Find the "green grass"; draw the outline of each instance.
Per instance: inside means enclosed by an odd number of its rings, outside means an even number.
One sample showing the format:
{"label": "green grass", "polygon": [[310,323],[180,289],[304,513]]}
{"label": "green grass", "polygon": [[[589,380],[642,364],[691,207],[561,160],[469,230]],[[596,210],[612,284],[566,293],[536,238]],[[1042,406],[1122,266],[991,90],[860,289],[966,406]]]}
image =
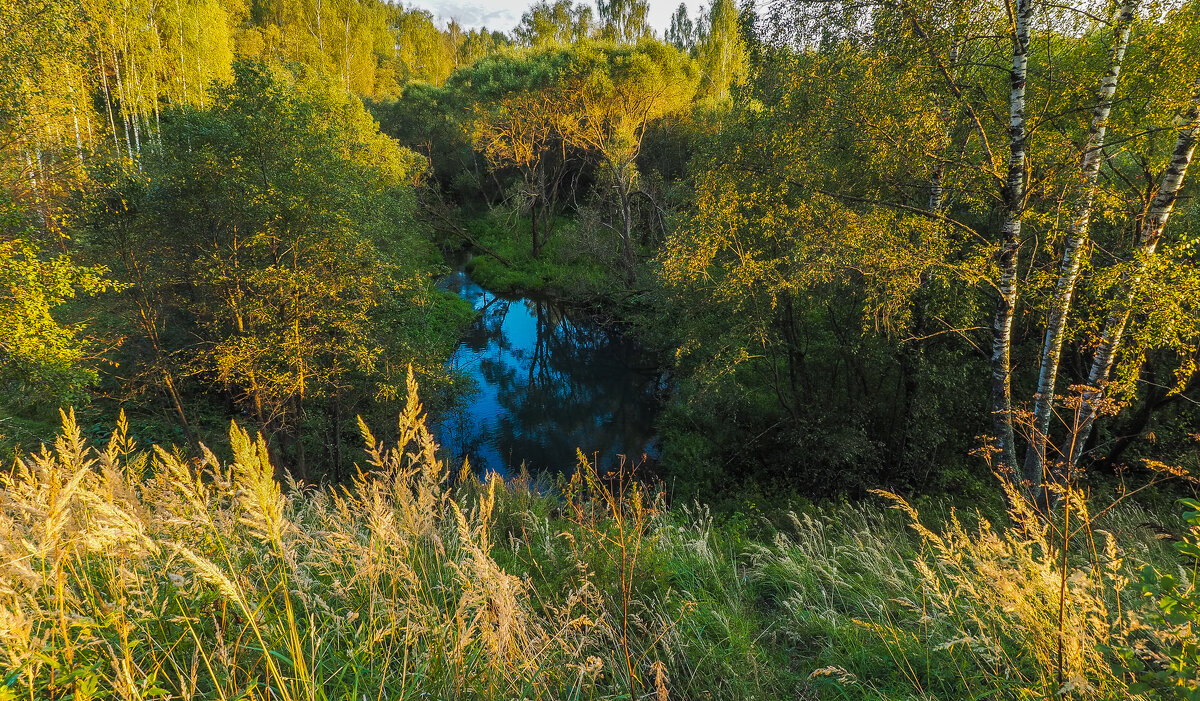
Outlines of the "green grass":
{"label": "green grass", "polygon": [[529,230],[531,221],[526,217],[506,216],[499,214],[490,214],[467,222],[467,229],[475,240],[505,260],[481,252],[469,262],[468,271],[479,284],[494,291],[512,293],[539,293],[574,300],[594,300],[601,297],[620,283],[616,258],[581,232],[576,222],[566,217],[556,219],[553,234],[540,250],[537,258],[533,257]]}
{"label": "green grass", "polygon": [[[507,482],[453,473],[438,459],[411,381],[395,447],[380,446],[365,428],[361,477],[333,490],[277,483],[263,443],[233,426],[226,465],[207,452],[199,461],[134,444],[127,424],[93,448],[69,419],[50,453],[25,457],[0,487],[0,698],[176,698],[777,699],[1136,698],[1120,651],[1160,633],[1134,624],[1149,604],[1132,583],[1145,563],[1182,576],[1179,556],[1140,524],[1154,521],[1177,533],[1187,532],[1178,518],[1156,516],[1130,500],[1073,532],[1064,560],[1055,535],[1062,514],[1046,522],[1012,511],[1016,528],[934,501],[921,519],[907,504],[882,495],[854,504],[809,505],[799,512],[753,507],[716,515],[700,504],[668,505],[662,492],[623,477],[602,477],[587,465],[555,485],[521,476]],[[1055,614],[1061,580],[1067,583],[1062,627]],[[1072,510],[1074,523],[1089,522],[1082,500]],[[1052,654],[1060,634],[1068,649],[1061,663]],[[1073,686],[1061,689],[1055,668],[1065,669]]]}

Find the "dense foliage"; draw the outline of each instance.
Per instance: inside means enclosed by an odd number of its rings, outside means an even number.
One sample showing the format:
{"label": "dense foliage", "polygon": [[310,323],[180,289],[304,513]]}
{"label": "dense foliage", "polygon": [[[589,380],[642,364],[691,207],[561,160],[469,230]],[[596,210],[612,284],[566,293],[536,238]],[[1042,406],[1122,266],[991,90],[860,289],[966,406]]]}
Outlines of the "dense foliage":
{"label": "dense foliage", "polygon": [[[380,134],[360,104],[325,85],[295,86],[257,65],[239,63],[232,82],[213,91],[213,108],[164,111],[161,135],[165,157],[153,156],[112,175],[113,183],[96,195],[88,214],[83,243],[94,256],[109,262],[113,276],[126,285],[122,305],[114,309],[146,342],[124,345],[120,364],[142,371],[133,377],[112,373],[124,393],[164,388],[184,428],[189,426],[183,398],[195,384],[221,387],[265,432],[290,434],[299,473],[305,471],[304,437],[319,428],[330,452],[340,451],[342,425],[364,410],[364,400],[396,398],[396,364],[434,359],[451,338],[439,336],[437,318],[445,301],[431,289],[428,271],[438,264],[414,219],[412,183],[420,177],[425,162]],[[440,375],[435,363],[424,374]]]}
{"label": "dense foliage", "polygon": [[[660,36],[644,0],[537,0],[509,31],[472,28],[387,0],[27,0],[0,3],[0,697],[411,698],[1193,698],[1197,693],[1197,501],[1177,520],[1173,500],[1194,490],[1200,432],[1200,2],[1145,0],[812,0],[681,5]],[[419,378],[434,412],[474,398],[449,358],[459,342],[504,345],[503,313],[484,342],[463,331],[489,314],[444,290],[459,265],[489,291],[538,295],[528,380],[543,392],[526,408],[556,413],[559,442],[624,413],[625,393],[586,395],[555,374],[546,333],[565,311],[637,347],[661,449],[638,479],[565,463],[562,477],[484,478],[444,463],[415,398]],[[598,351],[583,335],[571,361],[585,366]],[[480,375],[519,372],[484,358]],[[378,442],[365,426],[393,426]]]}
{"label": "dense foliage", "polygon": [[[664,418],[665,466],[703,490],[730,476],[856,491],[877,485],[964,489],[985,485],[971,452],[985,433],[997,466],[1038,486],[1097,456],[1113,466],[1148,449],[1147,436],[1185,460],[1197,373],[1194,179],[1187,176],[1197,133],[1197,4],[1157,6],[1129,0],[1071,9],[1025,0],[1013,12],[995,3],[812,3],[754,8],[719,0],[693,18],[677,10],[665,44],[653,38],[644,2],[536,3],[509,36],[434,22],[426,12],[370,1],[187,2],[118,8],[44,1],[5,6],[4,177],[9,328],[2,364],[21,413],[85,398],[88,385],[113,398],[154,397],[183,439],[195,440],[189,413],[213,418],[236,407],[295,445],[287,451],[303,464],[302,424],[341,436],[349,417],[394,394],[394,368],[413,362],[433,380],[462,317],[428,287],[437,251],[465,246],[486,258],[471,265],[504,287],[546,287],[607,311],[660,351],[674,378]],[[1075,385],[1089,387],[1077,426],[1056,401]],[[359,97],[401,148],[378,134]]]}

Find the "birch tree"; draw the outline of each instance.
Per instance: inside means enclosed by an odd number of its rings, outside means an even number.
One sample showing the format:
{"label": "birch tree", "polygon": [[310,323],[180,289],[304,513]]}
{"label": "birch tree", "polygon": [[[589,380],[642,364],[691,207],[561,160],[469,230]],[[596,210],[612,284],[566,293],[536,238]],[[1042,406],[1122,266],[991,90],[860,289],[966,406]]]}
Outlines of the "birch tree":
{"label": "birch tree", "polygon": [[593,12],[590,6],[583,4],[577,4],[570,0],[556,0],[552,3],[547,0],[540,0],[524,12],[519,23],[512,33],[519,44],[530,47],[540,47],[550,44],[566,45],[590,37],[593,31]]}
{"label": "birch tree", "polygon": [[746,45],[743,39],[736,4],[731,0],[713,0],[708,12],[698,31],[699,38],[696,44],[696,58],[704,78],[703,92],[719,100],[728,97],[731,86],[742,83],[746,79],[748,58]]}
{"label": "birch tree", "polygon": [[633,44],[644,38],[652,37],[652,31],[648,23],[648,0],[597,0],[598,14],[601,38],[620,44]]}
{"label": "birch tree", "polygon": [[1042,349],[1039,374],[1028,447],[1023,470],[1024,479],[1035,485],[1041,485],[1051,423],[1055,386],[1072,302],[1079,274],[1083,249],[1088,243],[1090,222],[1100,170],[1104,157],[1105,137],[1120,74],[1139,0],[1123,0],[1115,25],[1107,69],[1101,82],[1086,139],[1081,149],[1079,185],[1076,190],[1058,276],[1051,302]]}
{"label": "birch tree", "polygon": [[1088,372],[1080,427],[1065,447],[1064,453],[1073,465],[1077,462],[1092,431],[1100,410],[1099,406],[1134,309],[1133,303],[1139,284],[1158,248],[1182,187],[1200,136],[1200,75],[1193,87],[1189,108],[1182,116],[1170,158],[1156,191],[1144,215],[1136,243],[1134,263],[1118,293],[1113,309],[1105,321],[1099,343]]}
{"label": "birch tree", "polygon": [[690,52],[695,46],[697,41],[695,24],[689,17],[686,3],[680,3],[672,15],[669,27],[665,36],[666,42],[674,46],[681,51]]}
{"label": "birch tree", "polygon": [[[814,2],[775,6],[764,50],[773,62],[756,76],[750,103],[764,115],[738,110],[738,123],[775,125],[745,140],[765,143],[786,166],[759,162],[762,173],[742,174],[770,196],[753,207],[733,200],[760,196],[731,173],[720,175],[720,198],[703,182],[693,233],[672,238],[668,269],[675,279],[710,276],[715,287],[727,278],[767,282],[790,246],[781,239],[759,246],[756,233],[728,239],[723,227],[756,232],[801,200],[796,187],[837,199],[842,205],[825,210],[830,220],[862,222],[887,210],[926,219],[947,243],[945,259],[900,253],[905,242],[877,234],[877,246],[898,246],[879,258],[911,261],[891,268],[893,290],[910,305],[912,317],[933,321],[980,353],[988,388],[980,393],[999,472],[1040,488],[1048,450],[1068,451],[1069,438],[1056,439],[1054,388],[1083,353],[1093,324],[1104,353],[1126,317],[1168,334],[1154,347],[1187,347],[1189,303],[1182,297],[1192,285],[1185,269],[1166,276],[1161,260],[1143,269],[1157,287],[1179,281],[1170,301],[1092,324],[1098,309],[1149,304],[1143,294],[1128,296],[1140,268],[1130,265],[1114,298],[1106,284],[1125,265],[1107,263],[1135,217],[1140,229],[1161,219],[1158,206],[1147,204],[1145,218],[1126,208],[1158,162],[1165,108],[1175,104],[1179,71],[1194,79],[1194,9],[1142,14],[1134,1],[1065,7],[1042,2],[982,3],[950,7],[942,3],[905,0],[875,4]],[[779,388],[804,356],[784,352],[791,340],[758,330],[764,357],[778,357]],[[948,293],[975,310],[953,321],[946,315]],[[899,325],[917,344],[939,334],[939,329],[908,327]],[[1135,362],[1152,341],[1139,332],[1128,362]],[[909,377],[921,364],[900,353],[900,376]],[[768,97],[787,84],[810,99]],[[844,259],[858,273],[869,268],[847,248]],[[745,152],[721,151],[730,164],[743,162]],[[703,299],[705,284],[695,279],[687,288]],[[860,295],[880,283],[864,274]],[[916,383],[903,381],[904,396],[921,391]],[[787,294],[765,307],[782,310]],[[791,83],[803,74],[812,78],[800,88]],[[1179,172],[1179,148],[1168,174]],[[1137,46],[1131,71],[1125,54]],[[1031,439],[1018,445],[1018,429]]]}
{"label": "birch tree", "polygon": [[1000,466],[1011,475],[1016,475],[1016,452],[1013,422],[1011,349],[1013,324],[1019,291],[1017,276],[1023,211],[1025,204],[1025,191],[1027,150],[1026,91],[1031,24],[1034,17],[1034,0],[1018,0],[1013,6],[1012,57],[1009,79],[1009,151],[1007,175],[1004,183],[1002,218],[996,261],[999,275],[996,283],[998,298],[992,325],[991,369],[993,428]]}

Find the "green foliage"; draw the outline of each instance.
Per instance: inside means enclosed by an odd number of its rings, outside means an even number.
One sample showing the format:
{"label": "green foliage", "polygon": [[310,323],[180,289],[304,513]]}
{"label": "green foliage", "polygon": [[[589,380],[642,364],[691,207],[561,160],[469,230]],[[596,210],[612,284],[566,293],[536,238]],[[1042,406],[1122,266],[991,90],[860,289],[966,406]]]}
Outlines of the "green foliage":
{"label": "green foliage", "polygon": [[93,296],[110,289],[112,285],[103,266],[81,266],[65,252],[53,254],[48,251],[29,214],[9,200],[0,199],[0,396],[10,409],[41,403],[54,405],[82,401],[82,391],[97,380],[98,345],[86,332],[84,322],[63,323],[62,307],[78,295]]}
{"label": "green foliage", "polygon": [[1138,683],[1134,690],[1154,693],[1158,699],[1200,699],[1200,643],[1196,631],[1200,618],[1200,595],[1197,591],[1196,564],[1200,557],[1200,503],[1193,499],[1184,499],[1180,501],[1185,507],[1183,517],[1190,528],[1181,541],[1173,545],[1186,560],[1187,568],[1180,567],[1175,573],[1159,571],[1149,564],[1141,570],[1141,588],[1144,595],[1154,605],[1141,617],[1147,634],[1125,642],[1126,646],[1120,650],[1127,661],[1137,671]]}
{"label": "green foliage", "polygon": [[620,224],[613,226],[621,243],[627,275],[632,275],[635,262],[632,226],[632,198],[636,193],[637,173],[635,164],[647,128],[652,121],[687,109],[694,94],[697,76],[693,62],[673,47],[646,38],[633,46],[591,41],[533,51],[504,53],[489,57],[454,75],[448,84],[463,96],[473,142],[486,156],[494,169],[516,168],[525,184],[516,194],[517,205],[531,211],[532,253],[536,257],[553,232],[553,221],[560,209],[566,179],[576,160],[590,161],[603,169],[614,192]]}
{"label": "green foliage", "polygon": [[689,18],[687,4],[681,2],[672,15],[670,25],[665,36],[666,42],[674,46],[681,51],[689,52],[695,47],[697,30],[694,22]]}
{"label": "green foliage", "polygon": [[[918,2],[868,11],[853,3],[802,3],[770,16],[741,38],[761,37],[745,87],[694,143],[686,195],[656,259],[662,306],[651,328],[675,356],[676,379],[667,435],[686,436],[677,462],[667,439],[667,460],[680,475],[719,479],[710,469],[774,476],[791,473],[795,482],[849,488],[881,482],[971,489],[985,482],[964,457],[989,422],[987,370],[995,298],[997,215],[1003,207],[993,188],[1003,180],[1004,146],[1010,130],[1005,64],[1011,18],[997,3],[947,5]],[[1061,364],[1060,388],[1086,380],[1086,366],[1120,290],[1136,277],[1135,315],[1113,392],[1168,385],[1193,400],[1196,384],[1197,300],[1193,228],[1181,207],[1154,262],[1130,254],[1130,241],[1173,146],[1196,66],[1178,53],[1197,31],[1194,7],[1140,18],[1107,132],[1122,153],[1105,160],[1089,246]],[[1031,118],[1029,195],[1023,201],[1022,277],[1012,349],[1013,393],[1032,396],[1033,364],[1058,277],[1065,221],[1071,214],[1086,120],[1048,116],[1090,114],[1112,41],[1111,28],[1101,17],[1040,7],[1047,15],[1030,58],[1029,104],[1059,105]],[[1184,423],[1195,411],[1151,393],[1143,418],[1130,418],[1112,434],[1148,434],[1151,413],[1161,417],[1160,429]],[[986,47],[963,37],[995,36]],[[701,51],[696,62],[712,76]],[[725,2],[729,26],[737,19]]]}
{"label": "green foliage", "polygon": [[[294,78],[256,63],[237,63],[234,81],[214,88],[211,109],[167,111],[162,117],[166,157],[146,159],[141,168],[114,172],[110,190],[90,208],[88,242],[94,256],[109,258],[130,287],[121,313],[146,343],[128,345],[126,360],[169,397],[183,420],[185,379],[220,385],[272,438],[289,434],[298,463],[305,464],[302,436],[313,412],[330,428],[333,446],[354,414],[399,396],[396,362],[413,362],[424,376],[442,377],[441,365],[466,317],[461,304],[433,291],[431,273],[437,266],[436,253],[416,222],[414,184],[424,173],[426,160],[383,136],[360,102],[313,74]],[[339,447],[323,459],[338,462]]]}
{"label": "green foliage", "polygon": [[559,77],[569,106],[562,129],[565,140],[595,152],[615,166],[631,162],[638,154],[643,133],[650,122],[668,115],[686,110],[691,102],[698,78],[694,63],[674,47],[652,40],[644,40],[633,46],[612,46],[599,43],[578,43],[560,56],[565,62]]}
{"label": "green foliage", "polygon": [[[431,175],[447,190],[463,198],[473,196],[481,186],[479,174],[471,172],[475,161],[469,138],[458,118],[461,110],[459,96],[455,91],[423,83],[411,83],[405,87],[402,95],[394,102],[368,102],[368,106],[380,125],[380,131],[397,140],[402,146],[424,156],[429,162]],[[455,178],[468,173],[474,176],[468,188],[455,188]]]}
{"label": "green foliage", "polygon": [[583,3],[576,4],[571,0],[556,0],[552,3],[548,0],[537,0],[522,16],[520,22],[514,30],[514,37],[521,45],[531,47],[541,47],[552,44],[565,45],[589,38],[594,32],[592,7]]}
{"label": "green foliage", "polygon": [[488,289],[501,292],[546,293],[582,303],[593,303],[604,296],[616,283],[610,259],[607,266],[603,255],[594,255],[593,246],[577,222],[561,217],[555,221],[554,234],[536,259],[532,256],[520,233],[528,228],[528,218],[504,215],[499,212],[467,222],[466,227],[476,241],[487,248],[493,254],[477,254],[467,265],[475,280]]}
{"label": "green foliage", "polygon": [[746,82],[749,66],[749,58],[736,5],[733,0],[714,0],[708,10],[708,15],[702,21],[698,31],[699,39],[696,45],[697,60],[705,77],[703,90],[706,94],[718,100],[728,98],[731,88]]}
{"label": "green foliage", "polygon": [[605,40],[620,43],[634,44],[653,35],[648,22],[648,0],[597,0],[599,26],[599,36]]}

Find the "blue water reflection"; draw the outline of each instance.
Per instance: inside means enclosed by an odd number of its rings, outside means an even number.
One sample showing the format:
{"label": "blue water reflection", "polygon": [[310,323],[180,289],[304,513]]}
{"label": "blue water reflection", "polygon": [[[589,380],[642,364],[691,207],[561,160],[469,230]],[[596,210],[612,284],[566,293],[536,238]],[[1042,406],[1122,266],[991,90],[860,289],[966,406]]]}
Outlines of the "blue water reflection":
{"label": "blue water reflection", "polygon": [[653,360],[617,331],[569,315],[550,300],[497,295],[480,287],[463,270],[444,278],[440,286],[458,294],[480,313],[448,362],[451,369],[473,380],[479,389],[435,422],[436,439],[456,462],[467,456],[479,472],[514,473],[524,461],[532,471],[570,472],[576,465],[576,447],[590,457],[597,456],[603,467],[613,467],[621,454],[636,462],[656,454],[653,425],[656,409],[655,393],[660,379]]}

